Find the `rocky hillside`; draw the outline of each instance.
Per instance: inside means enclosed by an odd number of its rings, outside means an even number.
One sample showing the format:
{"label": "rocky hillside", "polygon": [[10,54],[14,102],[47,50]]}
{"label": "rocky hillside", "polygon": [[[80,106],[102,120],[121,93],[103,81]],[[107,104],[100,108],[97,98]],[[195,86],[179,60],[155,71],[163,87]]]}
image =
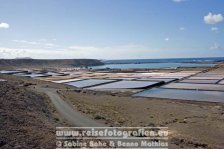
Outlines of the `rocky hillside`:
{"label": "rocky hillside", "polygon": [[0,148],[4,149],[21,148],[25,149],[38,148],[55,148],[55,125],[56,121],[53,112],[53,108],[50,103],[47,96],[26,89],[18,85],[4,82],[0,82],[0,142]]}
{"label": "rocky hillside", "polygon": [[49,68],[74,67],[82,67],[91,66],[100,65],[104,64],[101,61],[93,59],[64,59],[50,60],[32,59],[0,59],[0,69],[4,69],[23,68]]}

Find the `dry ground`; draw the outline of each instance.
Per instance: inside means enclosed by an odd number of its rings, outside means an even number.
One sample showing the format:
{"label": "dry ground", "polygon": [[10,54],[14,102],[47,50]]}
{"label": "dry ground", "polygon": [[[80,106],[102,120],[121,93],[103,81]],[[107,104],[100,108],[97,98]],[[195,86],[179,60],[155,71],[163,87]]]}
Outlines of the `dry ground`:
{"label": "dry ground", "polygon": [[5,149],[28,149],[35,148],[37,149],[44,148],[48,149],[55,148],[55,126],[60,125],[59,120],[50,101],[47,96],[38,93],[30,90],[21,85],[26,85],[22,83],[18,84],[12,81],[7,82],[0,82],[0,148]]}
{"label": "dry ground", "polygon": [[[28,109],[24,109],[27,105],[26,101],[30,100],[32,103],[31,105],[38,105],[37,101],[45,104],[45,106],[50,105],[47,101],[42,99],[43,95],[35,94],[35,86],[38,85],[46,87],[59,89],[58,92],[62,98],[74,106],[74,107],[87,116],[105,123],[109,126],[165,126],[169,127],[169,142],[170,148],[175,149],[183,148],[186,149],[196,148],[215,149],[222,149],[224,145],[224,104],[220,103],[197,102],[150,98],[144,98],[130,97],[129,93],[119,93],[88,91],[89,90],[78,89],[64,85],[41,81],[27,78],[3,75],[0,78],[8,80],[13,83],[9,88],[22,85],[23,84],[31,83],[36,85],[22,87],[22,90],[18,89],[11,91],[8,89],[1,88],[0,91],[4,93],[8,92],[9,94],[0,94],[1,103],[7,99],[11,102],[6,103],[9,108],[2,110],[5,106],[0,105],[1,122],[2,121],[6,123],[0,124],[10,131],[16,128],[21,128],[19,133],[25,136],[34,142],[32,139],[36,140],[36,145],[41,144],[46,145],[48,141],[50,142],[51,138],[55,137],[54,130],[54,120],[53,116],[49,116],[51,112],[48,110],[44,112],[42,110],[42,106],[33,107],[33,112],[35,116],[30,116],[23,113],[27,113]],[[17,141],[10,140],[10,137],[6,138],[8,133],[4,133],[1,138],[8,140],[15,146]],[[33,128],[38,128],[47,132],[49,135],[38,134]],[[214,72],[223,73],[223,68],[218,70],[214,70]],[[22,122],[17,125],[17,120],[24,117]],[[5,114],[5,111],[9,111],[12,109],[11,114]],[[23,108],[19,108],[19,103],[23,103]],[[2,141],[0,145],[6,145],[7,142]],[[14,121],[5,118],[10,118],[17,119]],[[35,132],[26,132],[31,129]],[[22,125],[27,127],[16,127]],[[45,110],[52,108],[44,108]],[[1,131],[5,131],[5,129],[1,129]],[[12,95],[15,95],[12,100]],[[21,109],[23,112],[19,113]],[[10,128],[9,126],[5,124],[10,124]],[[39,99],[37,100],[31,100],[32,99]],[[17,104],[16,101],[20,101]],[[33,91],[30,90],[31,87]]]}
{"label": "dry ground", "polygon": [[62,97],[69,99],[73,103],[74,107],[88,116],[95,119],[102,119],[110,126],[137,126],[135,127],[144,126],[164,126],[169,127],[169,131],[170,145],[175,148],[186,148],[186,149],[199,147],[204,148],[219,148],[221,149],[224,145],[223,138],[224,140],[224,104],[215,103],[197,102],[188,102],[173,100],[169,100],[150,98],[137,98],[125,96],[110,95],[108,94],[90,91],[81,91],[81,93],[78,91],[65,90],[60,92]]}

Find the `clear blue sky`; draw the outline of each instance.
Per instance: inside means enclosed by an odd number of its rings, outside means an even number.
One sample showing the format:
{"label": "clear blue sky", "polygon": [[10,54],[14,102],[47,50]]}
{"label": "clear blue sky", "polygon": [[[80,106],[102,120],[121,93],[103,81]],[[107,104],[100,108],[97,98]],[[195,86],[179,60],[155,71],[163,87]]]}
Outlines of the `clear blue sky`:
{"label": "clear blue sky", "polygon": [[0,58],[30,57],[35,58],[96,58],[101,59],[156,58],[198,57],[219,57],[224,56],[224,0],[0,0]]}

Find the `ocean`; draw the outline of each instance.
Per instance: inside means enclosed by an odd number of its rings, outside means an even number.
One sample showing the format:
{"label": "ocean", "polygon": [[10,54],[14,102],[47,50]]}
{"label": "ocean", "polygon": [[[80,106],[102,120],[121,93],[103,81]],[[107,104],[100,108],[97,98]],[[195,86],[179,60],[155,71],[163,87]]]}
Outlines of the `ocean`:
{"label": "ocean", "polygon": [[210,57],[206,58],[172,58],[166,59],[168,58],[164,59],[130,59],[114,60],[103,60],[104,63],[109,64],[126,63],[185,63],[190,62],[188,63],[197,62],[211,62],[224,61],[224,57]]}
{"label": "ocean", "polygon": [[114,60],[103,60],[101,61],[105,63],[105,65],[90,67],[93,69],[143,69],[164,68],[168,68],[187,67],[211,67],[217,65],[212,62],[224,61],[224,57],[214,57],[212,58],[181,58],[163,59],[132,59]]}

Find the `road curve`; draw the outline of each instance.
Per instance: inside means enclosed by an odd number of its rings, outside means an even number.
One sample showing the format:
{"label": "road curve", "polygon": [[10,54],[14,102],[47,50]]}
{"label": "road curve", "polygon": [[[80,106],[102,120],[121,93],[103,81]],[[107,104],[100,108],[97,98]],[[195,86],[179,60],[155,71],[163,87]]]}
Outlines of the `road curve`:
{"label": "road curve", "polygon": [[43,93],[47,94],[54,105],[56,109],[59,113],[62,116],[72,124],[76,126],[77,127],[105,127],[106,125],[99,123],[94,120],[87,117],[78,111],[73,108],[67,103],[62,99],[61,99],[59,95],[57,94],[56,89],[46,88],[39,88],[38,91],[45,92]]}

